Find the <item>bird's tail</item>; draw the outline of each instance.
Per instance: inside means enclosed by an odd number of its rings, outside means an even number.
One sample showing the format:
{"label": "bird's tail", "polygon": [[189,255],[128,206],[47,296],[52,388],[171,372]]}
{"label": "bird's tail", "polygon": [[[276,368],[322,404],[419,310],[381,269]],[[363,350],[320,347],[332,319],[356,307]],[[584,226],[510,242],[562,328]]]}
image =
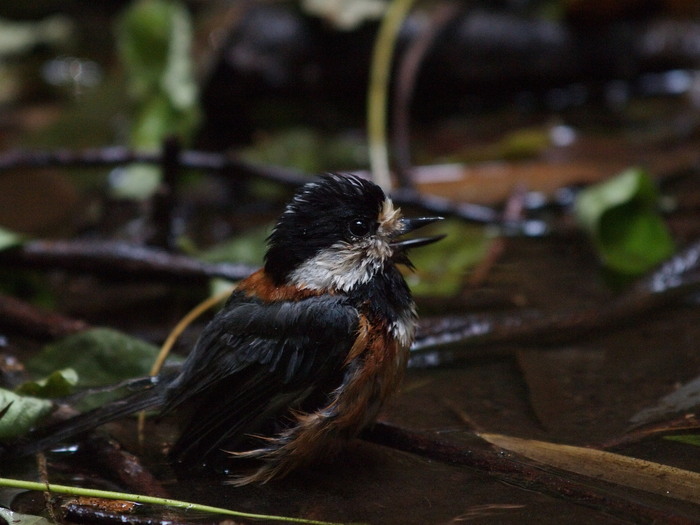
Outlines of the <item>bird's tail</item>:
{"label": "bird's tail", "polygon": [[75,416],[60,422],[36,428],[15,442],[2,447],[2,455],[15,457],[29,455],[50,448],[106,423],[140,411],[158,407],[162,404],[163,397],[168,381],[159,380],[155,377],[153,381],[145,382],[138,391],[128,395],[124,398],[108,403],[102,406]]}

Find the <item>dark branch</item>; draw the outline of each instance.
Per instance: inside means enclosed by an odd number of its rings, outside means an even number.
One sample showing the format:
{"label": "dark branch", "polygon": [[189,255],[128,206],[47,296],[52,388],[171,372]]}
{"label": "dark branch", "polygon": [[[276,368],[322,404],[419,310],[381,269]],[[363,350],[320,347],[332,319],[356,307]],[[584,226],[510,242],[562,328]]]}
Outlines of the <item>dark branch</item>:
{"label": "dark branch", "polygon": [[[69,150],[37,151],[10,151],[0,154],[0,171],[24,168],[44,168],[67,167],[77,168],[106,167],[137,163],[163,165],[163,152],[148,153],[135,151],[119,146],[101,148],[77,151]],[[299,186],[310,180],[310,176],[293,169],[276,166],[261,166],[244,161],[233,155],[200,151],[184,150],[179,153],[177,161],[182,168],[205,170],[211,171],[221,176],[246,176],[260,178],[291,187]],[[440,197],[424,195],[416,191],[407,189],[394,191],[391,196],[400,204],[415,206],[434,213],[457,217],[471,222],[493,224],[500,223],[499,213],[489,207],[464,203],[456,203]],[[512,225],[514,231],[526,232],[535,230],[532,224],[523,223]],[[546,231],[538,220],[538,233]]]}
{"label": "dark branch", "polygon": [[153,279],[178,283],[204,283],[213,276],[235,281],[245,278],[254,271],[255,267],[243,264],[227,263],[206,263],[186,256],[171,254],[161,250],[118,242],[89,240],[91,241],[31,241],[21,246],[0,252],[0,265],[26,268],[49,269],[59,269],[71,272],[86,272],[116,279]]}
{"label": "dark branch", "polygon": [[[24,168],[51,168],[62,167],[83,168],[116,166],[134,163],[161,165],[163,161],[163,152],[139,152],[120,146],[80,150],[23,151],[19,150],[9,151],[0,154],[0,171]],[[181,167],[186,168],[237,173],[266,179],[289,186],[298,186],[309,180],[309,176],[292,169],[279,167],[259,166],[243,161],[232,155],[199,151],[181,151],[177,159]]]}

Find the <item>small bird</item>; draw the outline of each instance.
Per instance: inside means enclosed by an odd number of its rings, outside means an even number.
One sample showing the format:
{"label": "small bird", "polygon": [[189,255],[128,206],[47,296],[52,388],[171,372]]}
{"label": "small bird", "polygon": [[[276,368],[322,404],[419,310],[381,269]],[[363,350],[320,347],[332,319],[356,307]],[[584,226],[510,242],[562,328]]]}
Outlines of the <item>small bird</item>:
{"label": "small bird", "polygon": [[331,174],[302,186],[287,206],[270,235],[263,267],[240,283],[220,311],[206,327],[178,373],[156,379],[151,388],[39,431],[37,436],[14,449],[22,454],[46,448],[107,421],[145,409],[159,407],[162,415],[191,406],[191,413],[170,453],[173,461],[186,469],[222,461],[254,460],[254,469],[232,480],[232,484],[261,483],[280,477],[317,458],[332,454],[374,420],[383,404],[399,388],[418,320],[412,295],[397,265],[412,267],[405,250],[438,241],[442,236],[402,239],[403,235],[442,218],[438,217],[405,218],[378,186],[358,176]]}

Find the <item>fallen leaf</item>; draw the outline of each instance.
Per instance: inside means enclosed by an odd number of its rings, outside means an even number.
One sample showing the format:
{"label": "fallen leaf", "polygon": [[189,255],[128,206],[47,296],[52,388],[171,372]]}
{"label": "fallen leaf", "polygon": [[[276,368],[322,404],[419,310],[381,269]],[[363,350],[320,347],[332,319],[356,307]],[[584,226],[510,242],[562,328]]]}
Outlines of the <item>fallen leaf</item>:
{"label": "fallen leaf", "polygon": [[52,406],[50,401],[29,396],[22,396],[10,391],[4,389],[0,389],[0,438],[9,438],[24,434],[41,418],[49,412]]}
{"label": "fallen leaf", "polygon": [[480,433],[480,437],[492,444],[553,467],[607,482],[660,495],[666,497],[700,504],[700,473],[613,453],[587,448],[513,437],[498,434]]}

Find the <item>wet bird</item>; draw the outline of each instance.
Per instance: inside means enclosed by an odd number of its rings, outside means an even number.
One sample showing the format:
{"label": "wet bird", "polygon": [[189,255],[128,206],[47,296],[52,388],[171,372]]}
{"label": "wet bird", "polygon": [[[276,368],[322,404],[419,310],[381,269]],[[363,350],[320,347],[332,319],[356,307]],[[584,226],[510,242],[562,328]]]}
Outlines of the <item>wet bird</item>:
{"label": "wet bird", "polygon": [[418,319],[411,293],[397,265],[411,266],[406,250],[431,243],[442,237],[406,238],[402,236],[440,217],[405,218],[378,186],[357,176],[330,174],[304,185],[288,204],[269,237],[264,266],[239,284],[219,313],[208,324],[178,373],[158,378],[149,389],[36,432],[24,443],[14,447],[17,454],[46,448],[113,419],[145,409],[158,407],[163,415],[188,407],[192,409],[170,454],[175,463],[187,468],[224,461],[255,460],[253,469],[234,479],[232,483],[266,482],[335,451],[374,420],[383,404],[400,386]]}

